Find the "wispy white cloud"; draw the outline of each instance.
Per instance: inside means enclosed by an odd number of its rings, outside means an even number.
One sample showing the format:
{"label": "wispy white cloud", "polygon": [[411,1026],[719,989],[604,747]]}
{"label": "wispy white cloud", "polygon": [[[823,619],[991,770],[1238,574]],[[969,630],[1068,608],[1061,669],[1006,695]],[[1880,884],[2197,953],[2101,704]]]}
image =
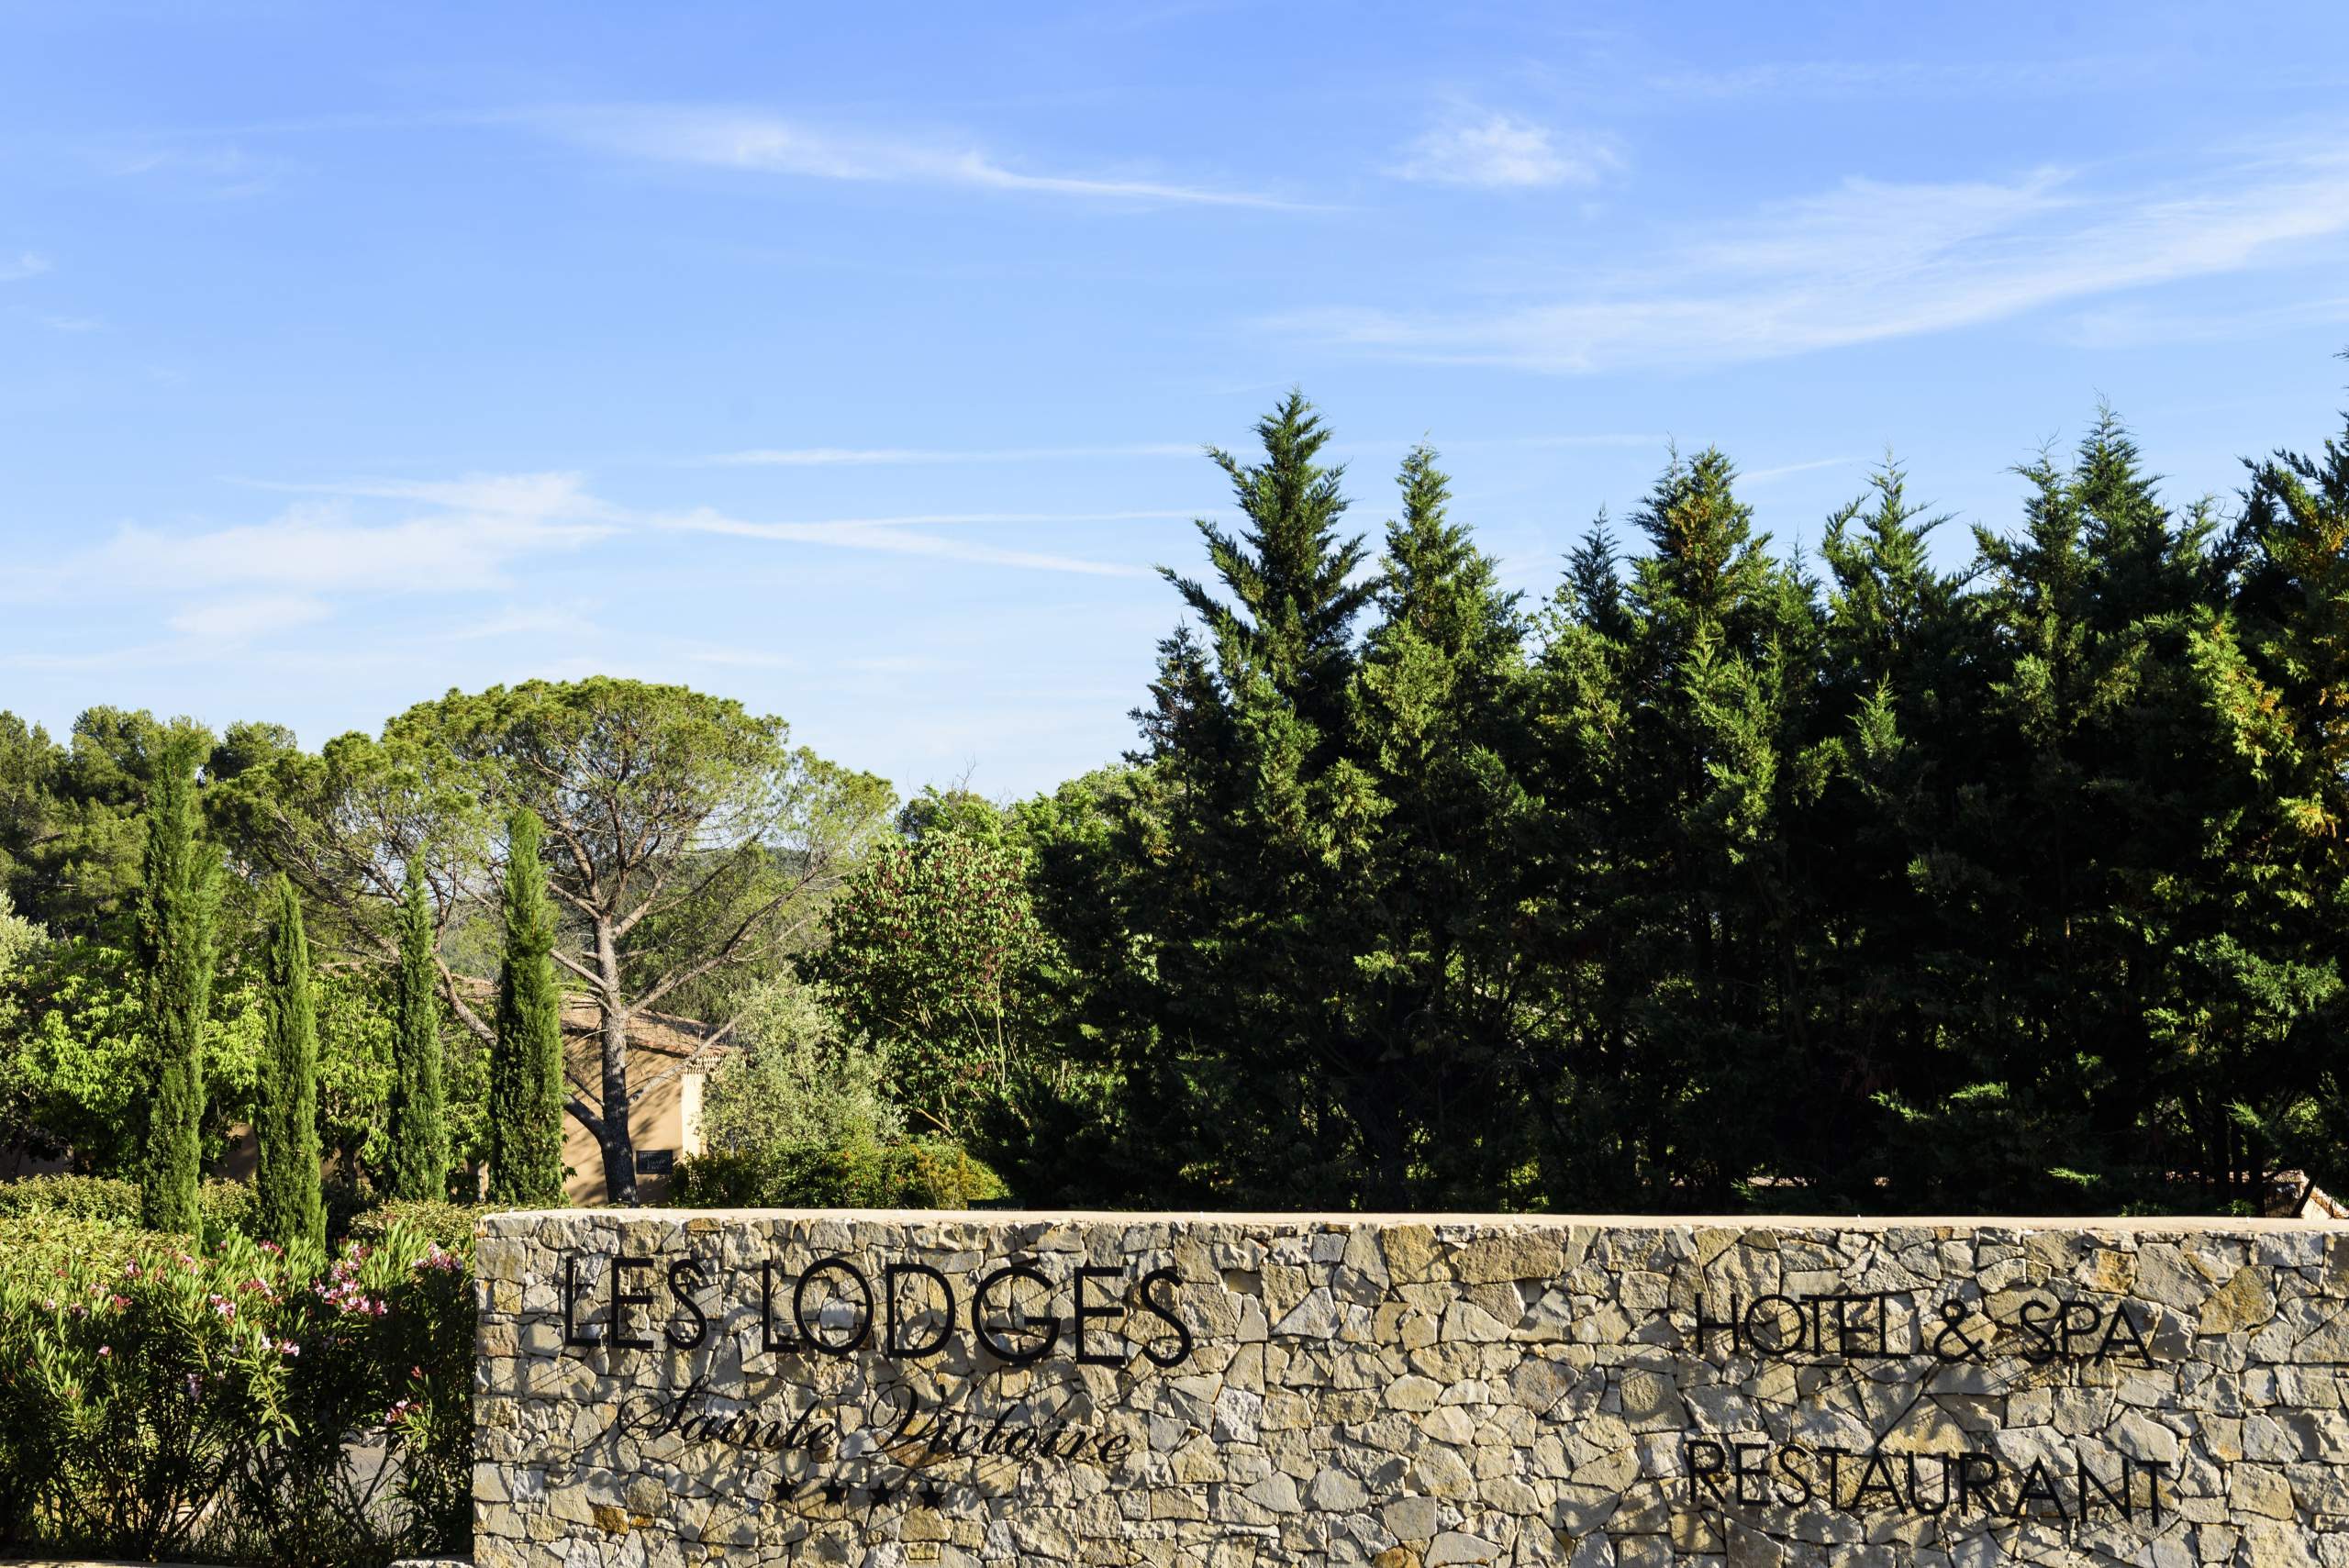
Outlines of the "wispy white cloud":
{"label": "wispy white cloud", "polygon": [[969,142],[818,127],[754,109],[686,106],[629,105],[540,111],[528,117],[543,130],[577,144],[649,160],[785,176],[847,182],[907,182],[1118,202],[1286,208],[1301,205],[1252,190],[1116,175],[1033,172],[1014,168]]}
{"label": "wispy white cloud", "polygon": [[818,522],[775,523],[740,520],[707,507],[662,518],[659,526],[678,531],[963,562],[972,563],[1099,576],[1147,576],[1148,569],[1136,565],[989,545],[918,531],[898,525],[911,519],[849,519]]}
{"label": "wispy white cloud", "polygon": [[2263,265],[2349,232],[2349,156],[2335,150],[2222,171],[2194,185],[2102,194],[2064,172],[2044,169],[2010,181],[1901,185],[1857,179],[1810,198],[1778,205],[1733,228],[1685,238],[1567,296],[1452,315],[1353,306],[1295,314],[1276,324],[1296,335],[1398,357],[1498,364],[1568,373],[1629,366],[1687,366],[1762,359],[1979,325],[2069,301]]}
{"label": "wispy white cloud", "polygon": [[2232,340],[2250,336],[2349,322],[2349,295],[2232,310],[2197,310],[2157,307],[2143,301],[2121,301],[2080,312],[2064,336],[2074,345],[2096,350]]}
{"label": "wispy white cloud", "polygon": [[818,519],[791,523],[791,527],[849,530],[905,528],[909,527],[1014,525],[1058,525],[1110,522],[1186,520],[1201,515],[1198,509],[1156,509],[1086,512],[967,512],[891,515]]}
{"label": "wispy white cloud", "polygon": [[565,605],[540,605],[516,604],[484,618],[472,621],[437,634],[444,639],[454,641],[484,641],[522,637],[574,636],[584,628],[593,627],[596,606],[583,602]]}
{"label": "wispy white cloud", "polygon": [[1386,171],[1397,179],[1486,188],[1528,187],[1593,183],[1620,161],[1608,143],[1591,137],[1563,142],[1553,128],[1502,113],[1457,117],[1425,132],[1408,147],[1402,159]]}
{"label": "wispy white cloud", "polygon": [[1741,484],[1758,484],[1800,473],[1852,465],[1857,459],[1837,457],[1783,464],[1743,472],[1739,476]]}
{"label": "wispy white cloud", "polygon": [[279,595],[232,598],[191,606],[170,617],[172,629],[196,642],[216,645],[239,645],[328,618],[331,612],[326,603],[313,596]]}
{"label": "wispy white cloud", "polygon": [[39,275],[51,270],[51,264],[46,257],[29,250],[19,250],[13,259],[0,257],[0,283],[16,282]]}
{"label": "wispy white cloud", "polygon": [[838,467],[848,466],[924,466],[1143,457],[1198,457],[1203,450],[1197,443],[1140,443],[1117,445],[963,450],[946,449],[859,449],[827,447],[750,450],[713,455],[698,461],[717,466]]}
{"label": "wispy white cloud", "polygon": [[[66,570],[151,590],[261,587],[289,592],[478,592],[504,585],[508,568],[528,555],[581,546],[611,534],[620,526],[616,511],[585,493],[576,473],[476,476],[434,484],[373,482],[341,484],[263,486],[328,495],[329,501],[299,503],[264,522],[205,530],[170,531],[136,525],[125,527],[89,557]],[[421,509],[390,521],[373,521],[354,512],[344,497],[416,503]]]}
{"label": "wispy white cloud", "polygon": [[184,194],[215,198],[236,198],[259,195],[273,188],[292,165],[283,157],[256,155],[235,143],[201,135],[169,140],[145,140],[98,146],[89,153],[99,172],[115,179],[149,179],[165,183]]}
{"label": "wispy white cloud", "polygon": [[169,633],[134,646],[78,654],[62,649],[0,649],[0,668],[51,670],[163,665],[225,656],[256,659],[305,645],[287,635],[338,617],[351,607],[389,597],[458,599],[506,591],[503,607],[431,631],[432,644],[574,641],[596,631],[593,606],[529,592],[556,560],[621,533],[684,533],[1033,572],[1117,577],[1147,575],[1142,566],[932,531],[940,528],[1033,527],[1188,517],[1176,511],[938,513],[775,523],[744,521],[707,508],[671,513],[622,506],[592,493],[577,473],[475,474],[445,481],[368,480],[293,484],[245,482],[246,487],[296,492],[301,498],[262,522],[189,528],[128,524],[79,554],[35,562],[0,562],[0,605],[108,602],[149,606],[141,619]]}
{"label": "wispy white cloud", "polygon": [[1782,100],[1898,95],[1902,97],[2091,90],[2145,80],[2152,69],[2148,61],[2066,57],[2034,61],[1987,61],[1816,60],[1749,62],[1720,70],[1676,69],[1649,75],[1641,83],[1642,91],[1674,98],[1716,99],[1765,98]]}

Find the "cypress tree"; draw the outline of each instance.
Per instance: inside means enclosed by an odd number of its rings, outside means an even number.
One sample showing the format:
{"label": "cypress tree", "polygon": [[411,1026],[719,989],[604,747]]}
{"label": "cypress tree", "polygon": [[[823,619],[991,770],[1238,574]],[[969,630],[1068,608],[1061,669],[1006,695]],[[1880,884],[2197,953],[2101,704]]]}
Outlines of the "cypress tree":
{"label": "cypress tree", "polygon": [[527,1207],[558,1206],[564,1200],[560,997],[552,967],[553,917],[540,851],[541,828],[535,813],[518,810],[510,820],[507,862],[502,893],[504,946],[489,1084],[491,1157],[490,1198],[498,1202]]}
{"label": "cypress tree", "polygon": [[440,1064],[441,1046],[434,968],[434,931],[420,854],[408,859],[406,890],[398,919],[399,943],[394,1047],[395,1076],[390,1109],[389,1179],[394,1195],[416,1201],[445,1198],[449,1155]]}
{"label": "cypress tree", "polygon": [[147,1229],[195,1235],[199,1229],[200,1125],[204,1106],[201,1044],[213,971],[213,923],[217,893],[217,858],[197,837],[195,802],[197,749],[191,739],[173,738],[162,744],[148,796],[148,835],[143,853],[134,951],[144,984],[144,1008],[151,1058],[143,1089],[149,1119],[140,1167],[141,1222]]}
{"label": "cypress tree", "polygon": [[263,1234],[289,1248],[305,1243],[322,1250],[325,1244],[325,1219],[320,1184],[320,1147],[317,1111],[317,1036],[310,962],[298,898],[290,882],[281,875],[275,884],[277,911],[266,957],[266,1035],[259,1070],[257,1208]]}

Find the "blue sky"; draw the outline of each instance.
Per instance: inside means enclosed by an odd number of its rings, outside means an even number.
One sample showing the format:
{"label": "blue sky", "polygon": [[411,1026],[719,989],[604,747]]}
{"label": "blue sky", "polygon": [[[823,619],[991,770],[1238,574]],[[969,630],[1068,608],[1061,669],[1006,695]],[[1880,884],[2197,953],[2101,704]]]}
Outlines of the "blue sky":
{"label": "blue sky", "polygon": [[1227,504],[1200,443],[1240,445],[1268,402],[1300,384],[1336,427],[1364,528],[1384,522],[1400,453],[1424,436],[1456,476],[1457,512],[1535,595],[1599,506],[1627,513],[1677,441],[1729,450],[1766,528],[1798,550],[1888,448],[1962,521],[2014,522],[2017,463],[2114,402],[2181,500],[2237,484],[2236,457],[2336,431],[2349,342],[2349,11],[2334,5],[2257,8],[1577,6],[307,7],[0,4],[0,704],[61,729],[93,702],[290,723],[308,745],[456,686],[599,671],[694,684],[786,717],[802,742],[895,780],[1026,793],[1118,755],[1176,603],[1151,568],[1197,564],[1190,519]]}

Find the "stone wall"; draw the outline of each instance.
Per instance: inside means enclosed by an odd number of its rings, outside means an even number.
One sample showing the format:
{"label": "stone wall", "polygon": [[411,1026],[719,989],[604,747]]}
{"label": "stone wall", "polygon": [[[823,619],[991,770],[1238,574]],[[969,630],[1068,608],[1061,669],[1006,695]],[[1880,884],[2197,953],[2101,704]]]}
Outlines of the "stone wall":
{"label": "stone wall", "polygon": [[476,1556],[484,1567],[723,1562],[1236,1564],[2349,1564],[2349,1226],[2297,1222],[1810,1221],[594,1211],[489,1217],[481,1234]]}

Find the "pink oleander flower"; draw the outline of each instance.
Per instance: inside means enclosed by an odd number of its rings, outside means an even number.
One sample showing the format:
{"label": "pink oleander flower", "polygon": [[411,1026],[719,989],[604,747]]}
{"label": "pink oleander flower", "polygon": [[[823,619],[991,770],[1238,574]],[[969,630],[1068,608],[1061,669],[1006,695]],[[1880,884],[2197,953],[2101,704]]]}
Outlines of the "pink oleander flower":
{"label": "pink oleander flower", "polygon": [[287,1340],[280,1342],[277,1348],[283,1355],[289,1357],[298,1357],[300,1351],[300,1344],[291,1340]]}
{"label": "pink oleander flower", "polygon": [[131,1305],[131,1299],[117,1294],[111,1296],[110,1303],[113,1307],[118,1311],[128,1307]]}
{"label": "pink oleander flower", "polygon": [[97,1353],[101,1358],[111,1358],[111,1346],[102,1344],[99,1348]]}

